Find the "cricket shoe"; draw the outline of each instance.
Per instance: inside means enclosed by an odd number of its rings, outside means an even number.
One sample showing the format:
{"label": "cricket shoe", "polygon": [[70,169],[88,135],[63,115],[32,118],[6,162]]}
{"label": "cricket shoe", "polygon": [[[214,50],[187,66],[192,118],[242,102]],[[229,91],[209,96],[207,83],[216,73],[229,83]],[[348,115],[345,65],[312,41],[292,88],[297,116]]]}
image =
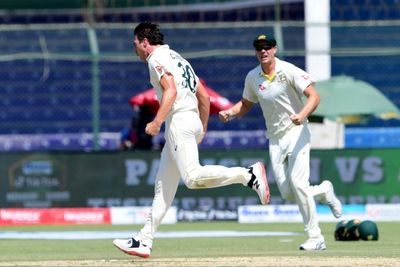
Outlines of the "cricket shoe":
{"label": "cricket shoe", "polygon": [[256,191],[259,197],[262,204],[265,205],[269,203],[270,197],[270,192],[266,174],[265,168],[263,163],[259,162],[258,162],[248,167],[250,175],[251,173],[251,178],[247,185],[251,188]]}
{"label": "cricket shoe", "polygon": [[338,218],[342,216],[342,205],[339,199],[335,195],[333,186],[331,182],[327,180],[326,180],[321,183],[321,186],[326,189],[325,196],[325,200],[326,202],[329,206],[334,217]]}
{"label": "cricket shoe", "polygon": [[323,236],[322,238],[314,239],[308,239],[305,243],[301,244],[299,248],[300,250],[309,251],[315,251],[324,250],[326,249],[326,245]]}
{"label": "cricket shoe", "polygon": [[140,241],[133,239],[135,238],[131,238],[129,239],[114,239],[113,243],[118,249],[125,253],[133,256],[137,256],[145,258],[149,257],[151,252],[151,248],[147,246]]}

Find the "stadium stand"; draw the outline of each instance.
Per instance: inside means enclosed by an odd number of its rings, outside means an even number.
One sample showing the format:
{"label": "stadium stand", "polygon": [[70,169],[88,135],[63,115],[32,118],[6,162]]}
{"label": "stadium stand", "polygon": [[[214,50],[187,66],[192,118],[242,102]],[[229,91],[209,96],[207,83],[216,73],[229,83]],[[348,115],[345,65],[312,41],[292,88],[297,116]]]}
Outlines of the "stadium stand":
{"label": "stadium stand", "polygon": [[[399,28],[399,24],[384,23],[383,19],[388,20],[400,18],[400,6],[399,2],[390,0],[370,1],[364,1],[335,1],[331,5],[331,17],[332,21],[354,20],[371,21],[378,19],[380,22],[371,22],[370,26],[358,27],[344,27],[339,25],[331,27],[331,36],[332,56],[331,60],[332,68],[332,76],[336,75],[345,74],[367,82],[378,88],[399,107],[400,105],[400,91],[397,74],[400,71],[398,63],[400,59],[398,48],[400,44],[400,36],[392,33],[398,32]],[[366,124],[362,125],[348,125],[348,127],[371,127],[400,126],[400,120],[381,120],[373,119]],[[348,51],[354,52],[350,55]]]}
{"label": "stadium stand", "polygon": [[[129,123],[132,111],[128,103],[130,97],[150,87],[146,68],[135,57],[132,51],[132,23],[143,20],[170,22],[236,22],[210,28],[201,26],[165,27],[167,42],[175,49],[189,57],[199,76],[205,78],[207,84],[234,102],[240,99],[245,74],[257,64],[248,41],[260,32],[273,32],[272,24],[262,25],[262,21],[271,21],[276,17],[274,4],[253,4],[261,1],[247,1],[245,7],[241,1],[234,2],[233,8],[225,8],[225,4],[232,5],[232,1],[190,1],[194,4],[182,6],[178,1],[129,1],[135,5],[122,8],[120,1],[107,1],[117,3],[95,12],[94,19],[100,23],[94,25],[100,52],[98,61],[100,92],[99,98],[100,116],[100,132],[118,132]],[[0,111],[0,135],[23,134],[82,134],[93,132],[93,62],[86,24],[80,23],[87,21],[87,13],[83,8],[86,1],[61,1],[56,8],[51,1],[44,1],[42,7],[26,10],[30,5],[19,5],[20,1],[1,1],[0,25],[5,26],[0,29],[0,48],[2,55],[0,102],[3,107]],[[400,42],[399,26],[395,24],[383,21],[400,19],[400,8],[397,0],[358,1],[331,0],[332,75],[345,74],[368,82],[377,87],[400,107],[398,49]],[[296,26],[288,25],[283,28],[285,50],[294,53],[281,56],[305,69],[305,55],[295,51],[304,51],[304,29],[299,22]],[[219,123],[214,115],[210,120],[209,130],[260,130],[265,128],[259,109],[254,109],[246,119],[226,124]],[[304,21],[304,1],[282,1],[279,17],[283,20]],[[360,127],[387,127],[400,126],[399,120],[382,120],[374,119]],[[199,2],[220,5],[221,9],[198,8]],[[376,19],[383,20],[363,26],[359,21],[370,21]],[[354,28],[337,22],[354,21]],[[225,50],[240,51],[239,55],[220,52]],[[357,145],[368,143],[357,139]],[[259,26],[249,26],[249,21]],[[351,128],[361,125],[347,125]],[[206,51],[208,56],[201,56]],[[160,2],[166,4],[160,7]],[[53,25],[61,23],[60,27]]]}
{"label": "stadium stand", "polygon": [[400,19],[399,6],[399,2],[396,0],[331,0],[331,21],[365,20],[383,20],[381,19],[389,20]]}
{"label": "stadium stand", "polygon": [[[10,112],[4,112],[4,124],[0,125],[0,134],[17,133],[46,133],[51,129],[57,129],[56,133],[90,132],[92,123],[91,110],[91,97],[92,64],[88,56],[90,52],[85,29],[62,29],[30,30],[23,29],[7,33],[7,39],[16,41],[16,46],[6,41],[2,45],[12,53],[23,52],[42,53],[42,48],[39,43],[41,37],[45,38],[47,51],[63,58],[66,54],[85,55],[89,59],[38,59],[5,61],[7,68],[0,68],[0,76],[8,93],[2,95],[2,101],[10,108]],[[247,56],[218,56],[220,50],[227,49],[249,50],[249,41],[266,27],[234,28],[226,27],[212,29],[202,28],[190,28],[191,42],[185,41],[186,29],[165,29],[169,44],[175,49],[184,53],[190,53],[215,49],[217,56],[192,58],[191,61],[199,76],[205,78],[208,84],[233,101],[240,100],[245,74],[258,63],[253,55]],[[98,37],[99,49],[102,55],[130,55],[133,61],[122,62],[117,60],[100,60],[99,65],[101,123],[100,132],[119,132],[129,120],[132,111],[127,103],[131,96],[148,88],[148,73],[142,62],[134,61],[131,44],[131,31],[129,27],[108,29],[99,27],[96,31]],[[262,129],[264,125],[255,108],[253,118],[228,124],[219,124],[212,116],[210,129],[222,130],[235,129]],[[292,56],[291,60],[304,67],[304,58]],[[229,36],[243,36],[242,41],[231,41]],[[293,42],[293,49],[298,49],[298,42]],[[303,35],[298,31],[297,35],[300,40]],[[292,39],[295,33],[292,29],[293,33],[289,35]],[[58,126],[49,128],[50,125]],[[30,108],[26,109],[28,103]]]}
{"label": "stadium stand", "polygon": [[[174,22],[192,22],[229,21],[263,21],[270,20],[275,18],[275,13],[274,0],[261,1],[259,0],[237,1],[227,0],[204,0],[176,1],[172,0],[138,1],[93,1],[93,8],[91,8],[87,1],[57,1],[57,5],[52,1],[41,1],[40,5],[27,1],[13,1],[5,0],[0,2],[0,10],[12,10],[12,13],[4,13],[0,18],[0,23],[7,24],[27,24],[68,23],[74,23],[85,22],[93,14],[93,18],[96,22],[117,23],[125,23],[143,21]],[[299,0],[288,0],[281,2],[281,11],[280,18],[284,20],[304,20],[304,12],[298,12],[303,10],[303,1]]]}

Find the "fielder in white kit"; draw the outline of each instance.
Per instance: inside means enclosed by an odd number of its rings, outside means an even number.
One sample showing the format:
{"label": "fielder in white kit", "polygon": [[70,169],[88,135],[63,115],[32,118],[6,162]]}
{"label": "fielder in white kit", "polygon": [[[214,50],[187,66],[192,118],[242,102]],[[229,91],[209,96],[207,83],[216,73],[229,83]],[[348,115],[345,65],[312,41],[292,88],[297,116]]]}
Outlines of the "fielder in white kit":
{"label": "fielder in white kit", "polygon": [[173,200],[181,177],[188,188],[195,189],[211,188],[235,184],[242,184],[251,188],[256,191],[262,204],[268,204],[270,195],[264,164],[259,162],[247,168],[241,167],[233,167],[229,168],[217,165],[201,166],[199,162],[198,145],[201,141],[207,129],[210,103],[206,89],[202,86],[191,65],[176,52],[170,49],[163,41],[163,35],[156,24],[146,22],[138,25],[134,31],[134,44],[136,53],[141,60],[148,63],[151,83],[157,91],[157,96],[160,103],[160,107],[153,121],[147,124],[145,132],[153,136],[159,134],[161,126],[165,121],[165,136],[166,142],[161,153],[160,165],[156,176],[154,197],[151,211],[143,228],[133,238],[125,239],[114,239],[113,244],[122,251],[133,256],[150,257],[154,236],[156,231]]}
{"label": "fielder in white kit", "polygon": [[[334,216],[338,218],[342,213],[342,207],[340,202],[335,196],[332,183],[327,180],[316,186],[311,186],[309,182],[310,170],[310,133],[307,118],[318,106],[320,99],[319,95],[313,87],[314,81],[308,73],[290,63],[280,60],[275,57],[277,50],[275,39],[266,35],[259,35],[253,42],[255,52],[260,64],[248,73],[246,77],[242,100],[226,111],[221,111],[219,115],[221,121],[226,122],[236,117],[240,117],[249,112],[254,103],[259,103],[265,119],[269,141],[269,152],[272,169],[278,187],[283,198],[297,203],[305,225],[305,230],[308,236],[308,240],[299,246],[301,250],[322,250],[326,248],[325,240],[321,232],[316,214],[316,207],[314,198],[329,205]],[[306,103],[301,102],[304,95],[307,99]]]}

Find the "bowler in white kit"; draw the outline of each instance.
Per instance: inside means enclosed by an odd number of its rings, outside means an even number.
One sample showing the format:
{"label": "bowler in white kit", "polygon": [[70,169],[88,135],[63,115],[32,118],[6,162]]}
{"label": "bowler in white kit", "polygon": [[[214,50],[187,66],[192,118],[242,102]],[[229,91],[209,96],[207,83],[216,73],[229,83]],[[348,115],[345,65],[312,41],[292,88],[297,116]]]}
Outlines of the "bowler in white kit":
{"label": "bowler in white kit", "polygon": [[202,166],[199,162],[198,144],[202,141],[207,129],[210,105],[209,97],[206,90],[200,82],[189,62],[163,42],[163,36],[157,24],[146,22],[138,25],[134,31],[134,44],[136,53],[140,59],[148,64],[151,83],[156,90],[158,99],[160,103],[160,107],[153,121],[149,122],[146,127],[145,132],[152,136],[159,134],[161,126],[165,122],[165,138],[166,142],[161,153],[160,165],[156,176],[154,197],[151,211],[143,228],[130,239],[116,239],[112,242],[118,249],[130,255],[142,257],[149,257],[153,246],[154,235],[168,209],[171,205],[181,177],[187,187],[193,189],[199,189],[219,187],[234,184],[242,184],[251,188],[256,191],[262,204],[268,204],[270,195],[264,164],[258,162],[249,167],[227,167],[215,165]]}

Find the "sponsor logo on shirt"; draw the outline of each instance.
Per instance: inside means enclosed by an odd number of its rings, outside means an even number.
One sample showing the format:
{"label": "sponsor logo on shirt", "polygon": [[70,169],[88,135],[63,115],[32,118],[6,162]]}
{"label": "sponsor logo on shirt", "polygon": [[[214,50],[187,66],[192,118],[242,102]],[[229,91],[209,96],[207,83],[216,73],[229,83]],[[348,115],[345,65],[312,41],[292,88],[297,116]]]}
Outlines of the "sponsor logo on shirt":
{"label": "sponsor logo on shirt", "polygon": [[160,75],[163,71],[163,67],[160,65],[159,65],[155,67],[156,70]]}
{"label": "sponsor logo on shirt", "polygon": [[278,73],[277,77],[278,75],[278,82],[285,82],[287,79],[284,73]]}

